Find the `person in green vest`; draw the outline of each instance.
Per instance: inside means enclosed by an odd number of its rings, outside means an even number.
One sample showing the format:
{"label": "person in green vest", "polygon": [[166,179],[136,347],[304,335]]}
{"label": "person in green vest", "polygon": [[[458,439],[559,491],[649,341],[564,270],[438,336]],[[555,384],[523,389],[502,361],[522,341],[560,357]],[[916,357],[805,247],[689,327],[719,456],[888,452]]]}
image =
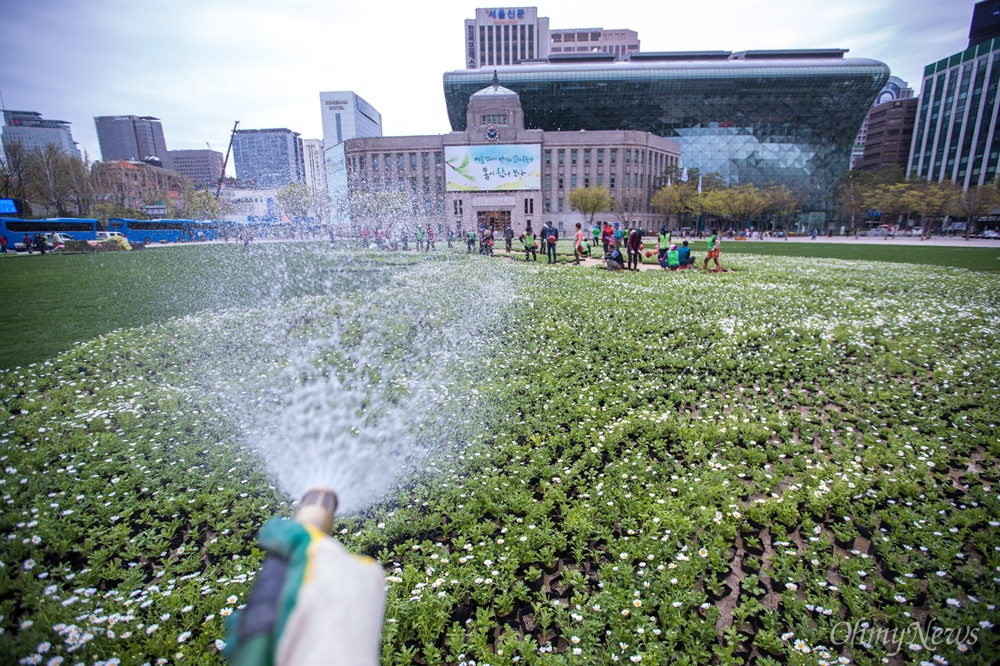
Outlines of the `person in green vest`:
{"label": "person in green vest", "polygon": [[520,237],[524,245],[525,253],[525,261],[528,261],[529,253],[535,262],[537,262],[537,257],[535,239],[535,235],[530,224],[526,228],[525,233]]}
{"label": "person in green vest", "polygon": [[713,260],[716,266],[713,272],[719,272],[723,270],[719,257],[721,241],[718,232],[714,229],[710,229],[707,241],[707,255],[704,261],[702,270],[706,270],[708,266],[709,260]]}
{"label": "person in green vest", "polygon": [[595,223],[592,230],[593,241],[592,246],[594,247],[598,246],[600,241],[601,235],[601,230],[600,223]]}
{"label": "person in green vest", "polygon": [[476,240],[476,233],[473,229],[469,229],[466,234],[467,244],[467,253],[472,254],[475,248]]}
{"label": "person in green vest", "polygon": [[658,235],[658,261],[662,262],[667,251],[668,251],[671,244],[671,234],[666,225],[662,226]]}
{"label": "person in green vest", "polygon": [[424,247],[424,229],[418,224],[415,231],[416,243],[416,247],[417,251],[422,251]]}
{"label": "person in green vest", "polygon": [[671,243],[660,262],[661,267],[673,271],[680,269],[680,262],[679,251],[677,245]]}

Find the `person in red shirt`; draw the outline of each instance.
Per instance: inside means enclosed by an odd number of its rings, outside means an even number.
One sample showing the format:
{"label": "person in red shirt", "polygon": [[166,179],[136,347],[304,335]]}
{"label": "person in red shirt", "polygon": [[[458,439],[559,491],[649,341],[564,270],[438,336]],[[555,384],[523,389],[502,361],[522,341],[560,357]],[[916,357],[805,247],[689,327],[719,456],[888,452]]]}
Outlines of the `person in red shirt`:
{"label": "person in red shirt", "polygon": [[582,227],[581,223],[576,223],[576,233],[574,241],[574,262],[576,265],[580,265],[582,256],[584,252],[583,237]]}
{"label": "person in red shirt", "polygon": [[613,230],[609,222],[605,222],[602,233],[602,240],[604,248],[605,255],[607,255],[609,251],[609,245],[613,242],[614,238]]}

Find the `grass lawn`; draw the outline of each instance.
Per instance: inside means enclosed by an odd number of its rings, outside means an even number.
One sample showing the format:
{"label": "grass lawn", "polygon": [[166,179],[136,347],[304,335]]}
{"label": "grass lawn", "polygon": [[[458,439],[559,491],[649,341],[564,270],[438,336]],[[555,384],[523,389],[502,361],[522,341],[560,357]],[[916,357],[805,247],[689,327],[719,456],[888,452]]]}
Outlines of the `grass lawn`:
{"label": "grass lawn", "polygon": [[[1000,355],[994,339],[1000,311],[1000,276],[942,267],[734,255],[734,273],[619,273],[469,258],[424,257],[405,268],[303,246],[239,250],[217,246],[125,255],[0,262],[66,268],[78,283],[46,282],[59,299],[75,292],[78,309],[64,310],[65,331],[103,325],[89,310],[101,306],[108,332],[34,366],[0,373],[0,482],[0,663],[47,661],[223,664],[224,618],[244,604],[263,556],[253,537],[266,519],[291,512],[291,500],[313,482],[335,487],[345,509],[335,525],[335,538],[382,563],[388,588],[382,649],[383,663],[594,664],[992,664],[1000,650],[1000,461]],[[103,286],[123,275],[112,298]],[[128,316],[144,328],[119,330]]]}
{"label": "grass lawn", "polygon": [[[816,242],[790,242],[722,241],[722,259],[727,254],[753,254],[766,256],[847,259],[956,267],[985,272],[1000,272],[1000,248],[903,245],[894,245],[890,240],[885,247],[873,244],[839,244]],[[703,260],[704,254],[704,241],[689,241],[689,245],[695,249],[694,253]]]}

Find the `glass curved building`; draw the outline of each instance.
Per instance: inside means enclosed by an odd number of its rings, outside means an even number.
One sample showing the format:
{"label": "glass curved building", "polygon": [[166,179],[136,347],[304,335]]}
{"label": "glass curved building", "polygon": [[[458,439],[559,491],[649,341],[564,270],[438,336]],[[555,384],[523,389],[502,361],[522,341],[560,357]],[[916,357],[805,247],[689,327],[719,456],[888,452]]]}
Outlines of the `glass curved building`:
{"label": "glass curved building", "polygon": [[[495,68],[502,84],[520,95],[526,127],[552,131],[606,130],[639,130],[679,141],[682,166],[721,174],[729,184],[786,185],[803,198],[805,210],[821,211],[830,209],[834,183],[849,168],[852,143],[867,111],[889,77],[889,67],[880,61],[844,57],[845,50],[822,50],[633,54],[628,62],[614,62],[599,56]],[[444,92],[451,125],[454,131],[465,130],[467,104],[471,95],[490,83],[494,69],[448,71],[444,76]]]}

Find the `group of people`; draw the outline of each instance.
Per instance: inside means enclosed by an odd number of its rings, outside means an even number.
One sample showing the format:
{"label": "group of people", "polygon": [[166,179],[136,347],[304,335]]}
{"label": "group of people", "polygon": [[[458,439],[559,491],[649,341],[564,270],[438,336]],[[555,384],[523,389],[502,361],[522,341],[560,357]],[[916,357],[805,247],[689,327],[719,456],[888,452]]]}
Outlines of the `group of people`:
{"label": "group of people", "polygon": [[[610,270],[620,270],[639,271],[640,254],[644,248],[642,241],[642,233],[640,229],[633,228],[624,243],[626,254],[622,254],[620,240],[616,240],[613,235],[616,230],[612,229],[612,237],[607,240],[607,234],[601,235],[605,245],[605,265]],[[688,241],[684,240],[680,246],[672,242],[671,233],[665,226],[660,229],[657,238],[657,260],[662,268],[673,271],[696,268],[696,257],[692,254]],[[721,237],[717,230],[711,229],[706,242],[707,253],[701,270],[707,270],[710,260],[716,265],[712,272],[718,272],[723,270],[720,260]],[[582,236],[581,225],[577,224],[577,238],[578,254],[582,249]],[[654,252],[646,251],[645,256],[649,259]]]}
{"label": "group of people", "polygon": [[[22,242],[24,249],[31,255],[36,249],[44,256],[49,248],[48,241],[43,234],[37,233],[32,236],[26,233],[23,237]],[[0,235],[0,253],[7,254],[8,240],[5,235]]]}
{"label": "group of people", "polygon": [[[530,223],[527,224],[525,232],[519,238],[523,245],[525,254],[525,261],[533,260],[537,262],[537,251],[540,245],[535,241],[541,240],[542,250],[547,258],[547,263],[552,264],[557,263],[556,252],[556,247],[558,240],[558,231],[550,221],[544,224],[538,238]],[[511,238],[507,242],[507,251],[510,252],[514,232],[508,227],[505,236],[508,232]],[[576,224],[578,231],[581,224]]]}

